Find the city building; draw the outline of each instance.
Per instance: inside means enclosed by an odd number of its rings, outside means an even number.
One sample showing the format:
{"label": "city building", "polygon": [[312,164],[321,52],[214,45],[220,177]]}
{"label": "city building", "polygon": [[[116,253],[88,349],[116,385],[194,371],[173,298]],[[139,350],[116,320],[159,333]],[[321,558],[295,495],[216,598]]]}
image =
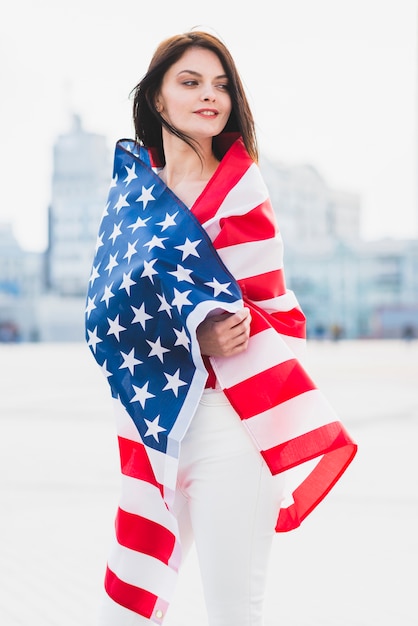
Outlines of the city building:
{"label": "city building", "polygon": [[[367,241],[362,240],[360,231],[361,199],[358,194],[345,190],[331,188],[316,168],[308,164],[288,165],[261,158],[260,164],[283,237],[287,286],[294,291],[307,317],[309,336],[315,338],[418,338],[418,239]],[[111,164],[105,136],[84,131],[80,118],[74,115],[71,129],[58,137],[54,147],[49,216],[48,248],[44,254],[23,251],[15,239],[10,225],[0,225],[0,341],[83,341],[85,299],[99,222],[106,203],[111,177]]]}

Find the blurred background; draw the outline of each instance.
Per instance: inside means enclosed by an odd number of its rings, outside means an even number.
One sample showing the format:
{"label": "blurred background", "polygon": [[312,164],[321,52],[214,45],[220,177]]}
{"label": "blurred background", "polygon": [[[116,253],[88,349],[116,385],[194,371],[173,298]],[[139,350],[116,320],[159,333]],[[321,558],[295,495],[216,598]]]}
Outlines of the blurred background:
{"label": "blurred background", "polygon": [[[297,531],[276,537],[266,604],[266,626],[417,626],[415,592],[418,555],[417,441],[418,431],[418,248],[417,155],[418,13],[416,0],[270,0],[198,3],[187,0],[151,2],[140,0],[72,0],[71,4],[52,0],[15,0],[0,7],[1,136],[0,267],[0,622],[6,626],[90,626],[95,623],[119,490],[118,454],[108,385],[84,341],[85,297],[99,223],[111,180],[114,143],[120,138],[133,136],[130,93],[145,72],[154,49],[163,38],[199,26],[219,36],[231,50],[240,71],[257,121],[262,169],[283,236],[288,287],[294,290],[308,319],[307,367],[359,445],[358,456],[327,498]],[[188,626],[207,623],[195,556],[190,555],[166,626]]]}
{"label": "blurred background", "polygon": [[227,44],[235,58],[256,117],[262,169],[284,239],[287,286],[295,291],[309,321],[310,338],[410,338],[418,335],[417,150],[417,40],[418,16],[416,0],[282,0],[240,4],[212,1],[209,9],[188,0],[155,4],[131,0],[111,1],[77,0],[70,2],[17,0],[1,10],[0,33],[2,92],[0,121],[2,198],[0,204],[0,341],[82,341],[85,296],[99,221],[105,204],[111,176],[113,150],[116,139],[133,136],[130,92],[145,72],[154,49],[163,38],[199,26],[216,34]]}

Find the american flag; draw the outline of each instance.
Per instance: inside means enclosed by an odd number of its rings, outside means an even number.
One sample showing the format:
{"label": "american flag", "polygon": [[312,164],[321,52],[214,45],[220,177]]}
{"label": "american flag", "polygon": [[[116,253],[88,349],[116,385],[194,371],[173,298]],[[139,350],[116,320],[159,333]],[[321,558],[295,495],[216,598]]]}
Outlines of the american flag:
{"label": "american flag", "polygon": [[276,531],[295,529],[336,483],[355,455],[356,446],[301,364],[305,335],[305,319],[293,293],[286,289],[283,267],[282,242],[266,188],[257,165],[249,157],[241,140],[234,138],[213,177],[190,211],[161,181],[151,152],[126,139],[116,144],[113,179],[99,231],[89,286],[86,309],[86,340],[109,383],[118,416],[118,436],[123,479],[121,500],[116,519],[116,535],[104,582],[109,597],[124,610],[132,611],[161,624],[173,593],[181,555],[176,523],[169,510],[175,488],[180,444],[195,411],[208,376],[196,337],[196,328],[209,313],[240,310],[244,302],[251,310],[252,322],[248,351],[234,357],[209,359],[220,384],[274,475],[285,471],[289,491],[278,515]]}

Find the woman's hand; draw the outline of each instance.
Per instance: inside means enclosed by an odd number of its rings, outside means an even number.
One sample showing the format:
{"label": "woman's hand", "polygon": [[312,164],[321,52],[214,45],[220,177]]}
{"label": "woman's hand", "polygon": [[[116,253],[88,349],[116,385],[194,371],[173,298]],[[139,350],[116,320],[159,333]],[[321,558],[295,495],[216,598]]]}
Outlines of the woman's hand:
{"label": "woman's hand", "polygon": [[224,313],[206,318],[197,328],[197,338],[200,346],[201,354],[206,356],[225,357],[234,355],[246,350],[248,343],[250,328],[251,316],[248,308],[244,308],[236,313]]}

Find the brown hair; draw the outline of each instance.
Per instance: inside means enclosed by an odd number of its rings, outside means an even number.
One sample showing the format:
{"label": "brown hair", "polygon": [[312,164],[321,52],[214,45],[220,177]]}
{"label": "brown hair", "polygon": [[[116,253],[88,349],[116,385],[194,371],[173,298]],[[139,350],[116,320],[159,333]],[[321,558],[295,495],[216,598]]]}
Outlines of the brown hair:
{"label": "brown hair", "polygon": [[198,47],[212,51],[217,55],[228,78],[228,87],[232,105],[231,113],[227,123],[222,133],[235,132],[240,134],[248,153],[254,160],[258,162],[258,151],[254,120],[241,80],[232,57],[225,45],[216,37],[208,33],[200,31],[191,31],[184,34],[176,35],[164,40],[155,51],[146,74],[132,91],[133,97],[133,119],[135,131],[135,139],[147,148],[156,148],[160,161],[165,163],[162,139],[162,129],[163,125],[172,133],[180,138],[198,152],[191,138],[169,124],[155,109],[155,102],[165,74],[168,70],[189,48]]}

